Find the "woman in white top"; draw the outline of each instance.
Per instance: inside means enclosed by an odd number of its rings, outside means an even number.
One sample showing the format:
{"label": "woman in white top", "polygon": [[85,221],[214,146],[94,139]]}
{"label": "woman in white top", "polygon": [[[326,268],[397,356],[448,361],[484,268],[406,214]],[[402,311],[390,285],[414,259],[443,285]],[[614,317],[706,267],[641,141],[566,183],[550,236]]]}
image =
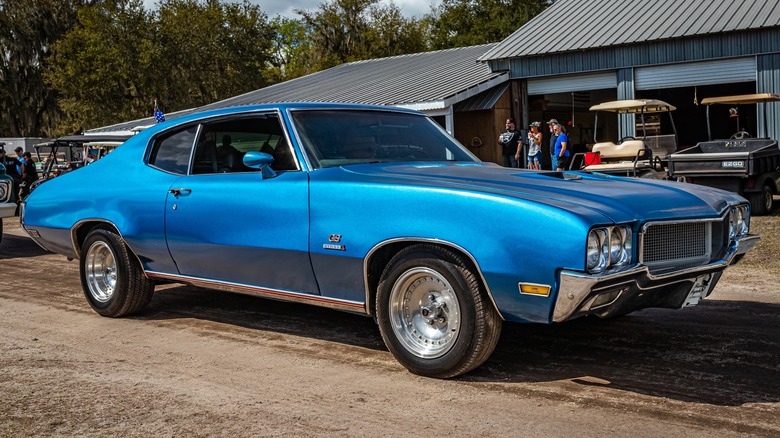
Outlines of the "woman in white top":
{"label": "woman in white top", "polygon": [[530,169],[541,170],[541,149],[542,135],[539,131],[540,126],[539,122],[533,122],[530,126],[531,131],[528,135],[529,142],[528,161],[528,168]]}

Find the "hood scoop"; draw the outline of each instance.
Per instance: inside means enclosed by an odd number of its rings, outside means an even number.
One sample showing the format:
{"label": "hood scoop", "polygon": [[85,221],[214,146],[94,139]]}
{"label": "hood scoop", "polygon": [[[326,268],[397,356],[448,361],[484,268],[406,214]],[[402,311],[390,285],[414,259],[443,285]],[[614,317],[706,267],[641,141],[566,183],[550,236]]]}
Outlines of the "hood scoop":
{"label": "hood scoop", "polygon": [[538,175],[559,179],[566,180],[581,180],[583,179],[581,175],[571,173],[561,172],[542,172]]}

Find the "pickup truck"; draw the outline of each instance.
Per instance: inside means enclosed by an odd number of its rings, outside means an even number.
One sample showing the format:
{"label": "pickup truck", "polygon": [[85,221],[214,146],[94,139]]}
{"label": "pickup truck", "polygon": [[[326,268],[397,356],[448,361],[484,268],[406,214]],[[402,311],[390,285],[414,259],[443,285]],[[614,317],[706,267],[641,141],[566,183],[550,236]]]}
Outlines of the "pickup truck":
{"label": "pickup truck", "polygon": [[[734,192],[749,199],[753,215],[764,215],[770,213],[774,205],[773,196],[780,193],[780,151],[777,140],[766,138],[753,138],[747,132],[740,130],[729,139],[704,141],[694,146],[669,155],[667,172],[670,179],[709,186]],[[756,94],[703,99],[701,104],[710,105],[718,103],[734,105],[756,103],[764,103],[764,109],[768,102],[780,101],[780,94]],[[708,124],[709,128],[709,105],[708,108]]]}

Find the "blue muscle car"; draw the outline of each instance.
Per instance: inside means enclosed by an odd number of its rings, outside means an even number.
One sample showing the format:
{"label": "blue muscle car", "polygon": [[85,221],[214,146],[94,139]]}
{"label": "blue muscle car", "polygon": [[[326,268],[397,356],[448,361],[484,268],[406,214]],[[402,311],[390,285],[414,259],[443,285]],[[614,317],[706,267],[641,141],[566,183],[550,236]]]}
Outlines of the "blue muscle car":
{"label": "blue muscle car", "polygon": [[43,248],[79,259],[82,285],[87,301],[99,315],[117,317],[142,311],[150,302],[156,282],[176,282],[282,300],[305,303],[374,316],[389,351],[410,371],[426,376],[451,377],[473,370],[487,360],[496,346],[503,322],[555,323],[590,314],[609,318],[647,307],[679,308],[693,305],[711,293],[725,268],[738,261],[759,239],[749,233],[749,206],[743,198],[717,189],[665,181],[623,178],[578,172],[525,171],[480,162],[432,120],[414,111],[362,105],[290,103],[225,109],[189,115],[148,128],[98,162],[40,186],[22,205],[22,223],[27,233]]}

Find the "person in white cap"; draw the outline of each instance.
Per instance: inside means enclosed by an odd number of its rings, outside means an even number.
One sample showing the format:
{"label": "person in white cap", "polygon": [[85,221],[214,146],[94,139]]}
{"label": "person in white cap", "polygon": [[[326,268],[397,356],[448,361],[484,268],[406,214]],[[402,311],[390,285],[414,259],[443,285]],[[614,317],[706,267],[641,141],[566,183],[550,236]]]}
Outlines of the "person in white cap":
{"label": "person in white cap", "polygon": [[530,169],[541,170],[541,156],[542,158],[541,149],[542,135],[539,131],[540,126],[540,122],[534,122],[530,124],[530,131],[528,134],[529,145],[528,158],[528,164],[527,168]]}

